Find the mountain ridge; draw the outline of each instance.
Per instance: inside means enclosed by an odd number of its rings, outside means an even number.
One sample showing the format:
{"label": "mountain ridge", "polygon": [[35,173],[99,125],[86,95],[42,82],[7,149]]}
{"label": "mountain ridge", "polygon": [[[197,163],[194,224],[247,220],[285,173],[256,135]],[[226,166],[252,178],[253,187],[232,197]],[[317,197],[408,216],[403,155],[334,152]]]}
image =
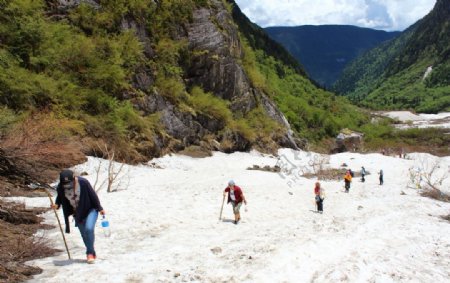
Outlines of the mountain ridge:
{"label": "mountain ridge", "polygon": [[287,48],[300,63],[303,64],[310,77],[320,84],[329,88],[337,79],[344,67],[359,55],[382,42],[393,38],[399,34],[399,32],[389,32],[348,25],[306,25],[294,27],[271,27],[265,28],[265,31],[274,39]]}
{"label": "mountain ridge", "polygon": [[[401,34],[397,40],[375,48],[359,58],[345,70],[342,77],[336,82],[334,89],[362,106],[377,109],[414,109],[415,111],[433,113],[450,110],[450,2],[443,0],[438,0],[432,11]],[[371,58],[379,58],[377,62],[373,63]],[[391,51],[384,55],[386,49]]]}

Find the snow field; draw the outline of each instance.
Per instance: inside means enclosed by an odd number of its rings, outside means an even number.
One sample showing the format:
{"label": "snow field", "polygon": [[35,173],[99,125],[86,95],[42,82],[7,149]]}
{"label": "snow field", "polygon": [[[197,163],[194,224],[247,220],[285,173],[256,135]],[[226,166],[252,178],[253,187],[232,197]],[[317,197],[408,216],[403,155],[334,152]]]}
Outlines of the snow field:
{"label": "snow field", "polygon": [[[330,156],[330,167],[339,168],[344,161],[354,171],[359,171],[363,165],[369,173],[364,184],[354,177],[349,195],[343,192],[343,180],[321,182],[326,191],[323,215],[315,213],[313,188],[316,180],[301,178],[293,179],[292,175],[250,170],[245,169],[255,164],[260,166],[277,164],[277,157],[252,152],[231,154],[215,153],[212,157],[199,159],[176,155],[167,156],[151,161],[164,169],[158,169],[151,166],[126,166],[128,188],[107,194],[105,187],[98,193],[110,222],[112,234],[110,238],[103,238],[99,220],[96,235],[97,262],[93,265],[86,265],[83,242],[76,227],[71,226],[72,234],[66,235],[73,260],[67,260],[59,228],[44,232],[62,252],[58,256],[32,261],[45,270],[29,282],[310,282],[447,282],[450,277],[450,223],[438,216],[450,214],[450,204],[418,196],[416,189],[407,189],[408,171],[417,161],[372,154],[343,153]],[[249,205],[241,208],[242,222],[234,226],[231,206],[225,204],[222,221],[218,220],[222,199],[222,192],[231,178],[242,188]],[[315,154],[282,149],[278,154],[296,166],[306,166]],[[88,162],[74,168],[78,172],[86,171],[91,182],[95,181],[95,169],[101,160],[89,157]],[[45,199],[26,199],[27,205],[45,205]],[[385,185],[379,187],[377,171],[384,170]],[[57,224],[52,211],[45,215],[47,223]],[[448,170],[450,161],[449,157],[440,159],[443,165],[441,170]],[[448,178],[442,187],[450,188]],[[418,158],[421,154],[412,154],[411,158]],[[103,169],[99,177],[106,176]]]}

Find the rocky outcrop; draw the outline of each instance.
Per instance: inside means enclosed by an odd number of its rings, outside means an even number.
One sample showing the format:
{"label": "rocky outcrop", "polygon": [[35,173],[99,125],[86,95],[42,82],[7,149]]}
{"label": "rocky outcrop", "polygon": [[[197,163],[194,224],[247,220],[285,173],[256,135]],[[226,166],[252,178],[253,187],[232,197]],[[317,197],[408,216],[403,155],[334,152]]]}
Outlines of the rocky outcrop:
{"label": "rocky outcrop", "polygon": [[195,11],[193,16],[193,20],[188,29],[188,33],[189,47],[193,54],[197,54],[192,59],[187,71],[187,79],[190,85],[200,85],[204,89],[224,99],[231,101],[231,110],[236,113],[245,114],[261,104],[268,116],[276,121],[286,129],[286,134],[277,142],[281,145],[287,147],[297,148],[290,126],[286,119],[271,100],[263,93],[252,87],[251,83],[239,61],[243,56],[237,28],[233,23],[233,19],[224,6],[223,1],[212,0],[213,8],[211,9],[202,8]]}
{"label": "rocky outcrop", "polygon": [[[189,59],[180,65],[184,70],[183,78],[187,89],[194,86],[199,86],[204,90],[230,102],[229,106],[235,117],[242,117],[255,108],[260,107],[266,112],[267,116],[279,123],[285,130],[285,134],[277,133],[272,136],[273,144],[285,147],[297,148],[296,140],[285,117],[267,95],[253,87],[241,64],[243,54],[238,29],[231,15],[221,0],[210,0],[209,8],[198,8],[194,9],[191,23],[173,28],[170,35],[173,40],[185,40],[188,44]],[[249,150],[253,144],[243,136],[230,130],[226,130],[224,122],[205,115],[182,109],[174,102],[159,93],[154,86],[156,74],[147,64],[143,64],[135,69],[132,79],[132,89],[123,94],[122,99],[129,99],[136,108],[146,115],[157,114],[160,122],[158,132],[151,141],[142,141],[138,147],[138,151],[142,153],[157,156],[171,150],[181,150],[192,145],[206,146],[228,152],[239,150]],[[120,29],[125,30],[130,30],[134,32],[142,44],[145,56],[152,61],[157,55],[153,47],[156,42],[149,33],[145,23],[130,16],[125,16],[120,22]],[[97,0],[55,0],[58,4],[58,10],[66,10],[82,3],[87,3],[96,8],[100,7]],[[258,144],[259,148],[264,150],[264,145]]]}
{"label": "rocky outcrop", "polygon": [[227,14],[225,9],[219,1],[213,1],[217,9],[208,9],[204,8],[194,11],[193,20],[188,29],[188,33],[189,47],[194,55],[187,70],[187,77],[189,84],[202,86],[205,90],[211,92],[220,97],[232,101],[246,94],[250,100],[254,98],[250,95],[250,86],[246,75],[241,66],[237,63],[236,59],[241,57],[241,52],[237,30],[231,25],[232,19]]}
{"label": "rocky outcrop", "polygon": [[356,151],[360,150],[362,146],[363,140],[363,134],[346,129],[344,129],[339,134],[336,139],[336,145],[332,152]]}

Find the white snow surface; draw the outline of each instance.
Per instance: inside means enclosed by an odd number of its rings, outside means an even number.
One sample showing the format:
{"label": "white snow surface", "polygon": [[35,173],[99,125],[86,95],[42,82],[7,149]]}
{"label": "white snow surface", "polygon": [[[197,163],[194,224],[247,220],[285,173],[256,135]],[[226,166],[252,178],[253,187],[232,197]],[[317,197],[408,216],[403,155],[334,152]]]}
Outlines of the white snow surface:
{"label": "white snow surface", "polygon": [[[441,162],[440,173],[449,173],[450,157],[440,158],[422,154],[410,154],[410,160],[374,154],[343,153],[330,156],[329,167],[340,168],[343,162],[357,172],[363,165],[369,173],[364,184],[355,177],[349,194],[343,193],[343,180],[321,182],[326,192],[323,214],[315,213],[313,188],[316,181],[297,176],[298,168],[306,165],[315,154],[283,148],[276,157],[255,152],[226,154],[215,152],[212,157],[198,159],[177,155],[166,156],[151,161],[163,168],[147,165],[127,166],[127,188],[108,194],[103,187],[98,194],[110,222],[112,235],[108,238],[104,237],[98,220],[96,231],[96,250],[99,257],[94,265],[85,264],[85,249],[78,231],[72,224],[72,233],[66,235],[73,260],[68,262],[59,228],[37,233],[50,238],[51,244],[62,250],[58,255],[29,262],[42,268],[43,272],[29,282],[340,282],[450,282],[450,223],[439,217],[450,213],[450,204],[423,197],[414,189],[408,187],[408,169],[419,166],[416,162],[421,158],[433,159]],[[249,204],[241,209],[242,221],[237,225],[232,223],[233,214],[230,206],[225,204],[222,221],[218,219],[223,197],[222,192],[231,178],[242,188]],[[254,165],[275,165],[278,161],[291,167],[290,173],[273,173],[245,169]],[[96,167],[102,160],[89,157],[87,162],[74,168],[78,172],[87,172],[89,180],[94,184]],[[45,205],[45,198],[25,199],[26,205]],[[51,211],[45,214],[46,223],[56,225],[55,214]],[[377,173],[382,168],[384,172],[385,185],[379,186]],[[448,177],[442,186],[448,190],[450,182]],[[99,177],[105,178],[103,169]]]}
{"label": "white snow surface", "polygon": [[398,128],[404,129],[411,128],[425,128],[436,127],[450,129],[450,112],[443,112],[436,114],[415,114],[409,111],[391,111],[387,112],[379,112],[380,114],[406,123],[407,124],[399,124],[395,126]]}

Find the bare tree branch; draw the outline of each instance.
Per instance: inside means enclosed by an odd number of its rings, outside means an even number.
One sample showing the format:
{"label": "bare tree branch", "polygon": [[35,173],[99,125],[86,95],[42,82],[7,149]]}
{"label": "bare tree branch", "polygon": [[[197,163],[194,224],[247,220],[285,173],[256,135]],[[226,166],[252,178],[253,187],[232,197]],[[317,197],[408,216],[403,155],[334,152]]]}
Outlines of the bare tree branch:
{"label": "bare tree branch", "polygon": [[[107,160],[107,175],[101,184],[97,187],[99,177],[102,166],[102,162],[95,168],[96,174],[96,179],[94,185],[94,189],[98,192],[105,184],[108,193],[116,191],[123,187],[123,178],[124,176],[123,171],[125,163],[121,163],[118,167],[118,163],[114,162],[115,154],[115,149],[110,149],[106,143],[102,144],[104,145],[97,144],[97,147],[102,154]],[[125,188],[129,187],[127,184]]]}

